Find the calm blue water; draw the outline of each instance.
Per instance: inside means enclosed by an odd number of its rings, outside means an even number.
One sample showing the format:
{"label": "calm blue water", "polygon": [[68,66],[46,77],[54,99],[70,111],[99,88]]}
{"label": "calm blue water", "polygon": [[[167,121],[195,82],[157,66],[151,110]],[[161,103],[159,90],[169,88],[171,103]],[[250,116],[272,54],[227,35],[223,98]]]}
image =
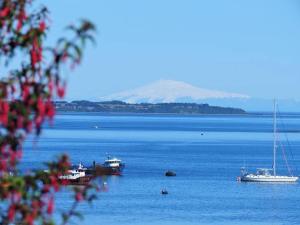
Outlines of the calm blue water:
{"label": "calm blue water", "polygon": [[[272,119],[269,115],[259,116],[174,116],[118,115],[84,114],[58,114],[53,127],[46,126],[41,137],[35,145],[32,139],[26,141],[23,168],[42,167],[44,162],[52,159],[63,152],[68,153],[74,163],[91,164],[93,160],[100,162],[104,160],[106,152],[119,157],[127,164],[123,177],[107,177],[109,188],[108,193],[100,193],[97,200],[90,206],[84,203],[79,210],[86,216],[84,221],[73,220],[78,224],[205,224],[235,224],[258,225],[273,224],[271,225],[300,224],[300,184],[269,184],[241,183],[235,182],[241,166],[246,165],[249,169],[259,167],[271,167],[272,159]],[[286,153],[295,174],[300,174],[296,169],[300,166],[300,115],[286,115],[281,120],[285,123],[279,126],[279,130],[287,133],[288,143],[284,134],[280,134],[282,142],[285,146]],[[57,196],[57,209],[62,210],[68,208],[71,203],[67,190]],[[278,154],[278,171],[282,173],[288,173],[280,150]],[[165,177],[164,172],[169,169],[176,171],[177,177]],[[162,188],[166,188],[170,193],[166,196],[162,196],[160,192]]]}

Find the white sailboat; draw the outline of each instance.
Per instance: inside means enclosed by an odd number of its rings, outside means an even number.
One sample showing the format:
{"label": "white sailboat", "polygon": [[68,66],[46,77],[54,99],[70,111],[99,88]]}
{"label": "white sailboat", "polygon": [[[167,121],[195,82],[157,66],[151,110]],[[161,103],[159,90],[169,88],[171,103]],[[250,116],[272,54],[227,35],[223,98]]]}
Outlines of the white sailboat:
{"label": "white sailboat", "polygon": [[276,170],[276,162],[277,142],[277,114],[276,116],[277,106],[276,101],[274,101],[274,106],[273,127],[273,167],[270,169],[262,168],[258,168],[256,174],[251,174],[246,172],[245,168],[241,168],[241,175],[239,178],[240,181],[245,182],[295,182],[300,178],[297,176],[289,175],[277,175]]}

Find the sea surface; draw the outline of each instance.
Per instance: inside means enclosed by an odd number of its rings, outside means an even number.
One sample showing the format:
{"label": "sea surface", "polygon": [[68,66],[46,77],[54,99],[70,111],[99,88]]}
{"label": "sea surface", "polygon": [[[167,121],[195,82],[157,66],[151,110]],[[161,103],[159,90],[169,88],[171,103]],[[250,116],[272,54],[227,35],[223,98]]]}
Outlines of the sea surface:
{"label": "sea surface", "polygon": [[[62,153],[68,153],[74,165],[81,162],[85,165],[91,165],[93,161],[103,162],[108,154],[121,158],[126,165],[123,176],[114,176],[103,178],[100,182],[107,181],[109,191],[100,193],[92,205],[84,204],[80,205],[79,210],[84,216],[84,220],[73,219],[72,224],[85,224],[160,225],[183,224],[192,225],[196,224],[207,225],[213,224],[220,225],[292,225],[300,224],[300,184],[274,184],[242,183],[235,181],[243,166],[254,172],[256,168],[270,168],[272,164],[272,147],[273,143],[272,124],[273,120],[271,114],[255,114],[239,116],[212,116],[158,115],[75,113],[65,113],[57,115],[52,126],[46,124],[40,138],[29,138],[26,142],[22,169],[43,168],[45,162],[53,159]],[[300,161],[300,114],[283,114],[279,119],[278,165],[278,174],[288,174],[285,159],[287,158],[292,174],[299,175]],[[65,190],[56,197],[56,207],[58,211],[66,210],[72,205],[69,190]],[[164,172],[170,169],[177,173],[177,177],[165,177]],[[159,194],[164,187],[169,191],[168,195]]]}

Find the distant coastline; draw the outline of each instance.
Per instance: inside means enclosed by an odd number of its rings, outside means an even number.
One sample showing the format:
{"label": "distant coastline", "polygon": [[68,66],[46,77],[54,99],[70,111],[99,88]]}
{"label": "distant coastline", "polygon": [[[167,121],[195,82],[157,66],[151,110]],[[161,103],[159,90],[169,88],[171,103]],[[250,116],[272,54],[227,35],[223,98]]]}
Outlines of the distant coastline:
{"label": "distant coastline", "polygon": [[54,102],[56,111],[61,112],[94,112],[117,113],[133,113],[156,114],[194,114],[244,114],[248,113],[244,110],[239,108],[228,107],[212,106],[207,104],[185,103],[161,103],[153,104],[149,103],[131,104],[120,101],[115,101],[95,102],[87,101],[83,100],[81,101],[74,101],[70,102],[64,101],[58,101]]}

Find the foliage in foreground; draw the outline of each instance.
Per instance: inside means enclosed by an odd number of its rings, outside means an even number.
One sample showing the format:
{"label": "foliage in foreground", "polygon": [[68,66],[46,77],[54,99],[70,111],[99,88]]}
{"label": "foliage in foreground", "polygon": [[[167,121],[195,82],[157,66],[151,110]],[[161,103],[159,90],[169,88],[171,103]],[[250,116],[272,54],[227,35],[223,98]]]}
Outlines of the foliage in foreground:
{"label": "foliage in foreground", "polygon": [[[50,24],[47,7],[35,8],[31,0],[0,0],[0,78],[0,125],[0,217],[0,224],[32,224],[36,223],[47,224],[54,224],[53,216],[54,208],[54,197],[56,192],[60,191],[63,185],[59,181],[58,177],[66,171],[70,165],[68,156],[64,155],[57,160],[47,164],[49,172],[35,171],[25,174],[18,171],[18,166],[22,158],[22,146],[25,139],[31,132],[39,136],[45,120],[52,121],[55,114],[55,108],[53,104],[53,98],[64,98],[66,83],[61,74],[61,69],[67,66],[73,69],[82,61],[82,51],[87,41],[93,41],[92,33],[95,29],[92,23],[84,20],[76,26],[69,26],[68,29],[72,34],[70,39],[60,38],[54,47],[46,47],[44,43]],[[95,187],[91,185],[83,188],[74,188],[74,203],[70,210],[62,214],[62,224],[67,223],[72,215],[78,215],[75,210],[78,203],[82,201],[91,201],[94,196],[90,194],[89,190]]]}

